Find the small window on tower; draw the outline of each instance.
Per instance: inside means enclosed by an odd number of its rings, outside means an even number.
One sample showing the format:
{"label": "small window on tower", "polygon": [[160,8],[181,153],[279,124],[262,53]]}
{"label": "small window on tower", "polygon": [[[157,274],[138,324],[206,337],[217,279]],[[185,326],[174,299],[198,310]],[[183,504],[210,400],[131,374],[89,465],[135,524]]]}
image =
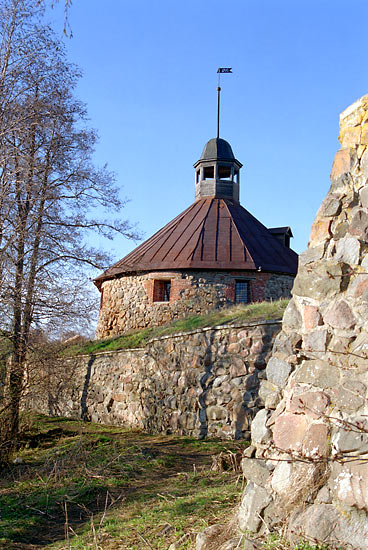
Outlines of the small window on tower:
{"label": "small window on tower", "polygon": [[235,303],[249,303],[250,299],[249,298],[249,282],[247,281],[236,281],[235,284]]}
{"label": "small window on tower", "polygon": [[226,180],[230,180],[231,178],[231,167],[229,166],[223,166],[219,165],[218,168],[218,173],[219,179]]}
{"label": "small window on tower", "polygon": [[214,179],[214,167],[212,166],[208,166],[210,167],[204,167],[203,172],[203,176],[204,180],[209,179]]}
{"label": "small window on tower", "polygon": [[197,170],[196,175],[196,182],[199,183],[200,179],[200,170]]}
{"label": "small window on tower", "polygon": [[154,286],[153,301],[156,302],[169,302],[170,300],[171,281],[167,280],[155,280],[154,282]]}

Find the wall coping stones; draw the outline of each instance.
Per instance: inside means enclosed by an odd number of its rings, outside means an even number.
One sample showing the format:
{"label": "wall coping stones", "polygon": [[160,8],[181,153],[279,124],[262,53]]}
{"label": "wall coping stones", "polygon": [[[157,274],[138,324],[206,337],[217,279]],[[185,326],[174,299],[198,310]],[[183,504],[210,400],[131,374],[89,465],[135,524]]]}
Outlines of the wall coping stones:
{"label": "wall coping stones", "polygon": [[211,331],[216,331],[234,329],[241,329],[252,328],[260,326],[275,325],[282,325],[282,319],[275,319],[277,320],[256,321],[247,323],[243,323],[216,325],[212,327],[206,327],[177,333],[149,339],[144,347],[130,348],[125,348],[117,350],[94,352],[86,354],[80,354],[65,358],[65,360],[74,360],[78,358],[84,358],[93,356],[112,355],[122,352],[124,353],[140,351],[145,351],[148,345],[152,343],[172,339],[199,334]]}

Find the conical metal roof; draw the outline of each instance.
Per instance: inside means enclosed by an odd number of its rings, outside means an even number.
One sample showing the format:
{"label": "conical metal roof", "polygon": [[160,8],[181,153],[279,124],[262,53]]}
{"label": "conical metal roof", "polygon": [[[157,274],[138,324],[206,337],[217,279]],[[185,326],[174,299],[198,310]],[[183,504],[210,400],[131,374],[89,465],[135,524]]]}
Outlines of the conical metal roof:
{"label": "conical metal roof", "polygon": [[199,199],[168,224],[105,272],[94,281],[98,287],[103,281],[120,275],[142,271],[190,269],[237,270],[258,270],[295,275],[297,270],[298,256],[294,251],[280,243],[267,228],[239,204],[229,200],[212,198]]}

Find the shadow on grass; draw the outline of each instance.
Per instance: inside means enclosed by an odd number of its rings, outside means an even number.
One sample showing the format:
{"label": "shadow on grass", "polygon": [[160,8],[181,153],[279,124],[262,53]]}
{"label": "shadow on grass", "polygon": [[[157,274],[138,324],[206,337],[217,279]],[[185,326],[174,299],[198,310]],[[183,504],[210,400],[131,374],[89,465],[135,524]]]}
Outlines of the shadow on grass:
{"label": "shadow on grass", "polygon": [[[92,517],[99,519],[105,510],[111,512],[122,504],[143,510],[146,504],[161,499],[157,495],[171,490],[181,497],[191,499],[190,495],[200,484],[195,475],[196,468],[204,467],[208,472],[212,454],[236,442],[203,442],[170,436],[154,436],[112,428],[62,419],[42,418],[37,417],[38,434],[32,429],[24,449],[19,452],[20,463],[11,465],[0,480],[0,548],[6,550],[13,548],[42,548],[65,539],[66,526],[77,532],[87,529]],[[195,510],[202,502],[177,503],[179,516]],[[31,441],[38,441],[38,448],[32,448]],[[208,479],[204,486],[212,487],[212,480]]]}

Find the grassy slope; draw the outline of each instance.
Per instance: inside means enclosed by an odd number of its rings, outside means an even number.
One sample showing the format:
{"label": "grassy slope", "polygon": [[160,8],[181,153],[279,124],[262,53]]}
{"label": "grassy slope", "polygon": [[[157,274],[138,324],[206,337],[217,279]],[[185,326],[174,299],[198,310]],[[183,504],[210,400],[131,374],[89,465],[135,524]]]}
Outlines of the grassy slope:
{"label": "grassy slope", "polygon": [[[176,550],[194,550],[196,534],[209,525],[227,522],[233,515],[242,491],[243,481],[237,470],[213,471],[211,466],[220,455],[233,461],[236,451],[240,455],[247,444],[243,442],[201,441],[186,437],[164,436],[151,436],[140,432],[65,419],[33,415],[24,429],[16,463],[3,472],[0,481],[0,550],[135,550],[167,550],[171,543],[177,541]],[[327,546],[315,546],[304,543],[292,548],[275,534],[257,542],[262,550],[327,550]],[[245,548],[241,542],[239,549]]]}
{"label": "grassy slope", "polygon": [[[27,419],[28,426],[23,427],[22,446],[19,450],[17,460],[0,478],[0,550],[141,550],[167,550],[172,542],[182,540],[176,545],[177,550],[194,550],[196,533],[211,524],[225,523],[233,514],[241,494],[243,482],[238,472],[231,469],[221,472],[210,470],[214,455],[218,458],[220,451],[225,458],[234,458],[234,452],[241,453],[247,444],[243,442],[199,441],[192,438],[172,436],[151,436],[140,432],[65,419],[34,415]],[[259,542],[259,548],[269,550],[327,550],[326,546],[311,546],[305,543],[292,548],[275,534]]]}
{"label": "grassy slope", "polygon": [[240,488],[236,483],[239,474],[232,471],[219,473],[210,470],[212,455],[223,451],[241,449],[247,445],[243,442],[198,441],[192,438],[168,436],[152,436],[134,431],[58,418],[50,418],[36,415],[32,426],[25,430],[23,437],[23,448],[19,449],[17,464],[13,464],[2,476],[0,483],[0,548],[6,550],[14,548],[75,549],[133,550],[145,548],[144,538],[155,549],[167,549],[170,543],[187,534],[187,539],[180,548],[192,548],[195,532],[229,514],[238,499]]}
{"label": "grassy slope", "polygon": [[110,351],[129,348],[142,347],[151,339],[180,332],[184,332],[202,328],[222,325],[277,319],[281,318],[289,300],[285,299],[272,302],[262,302],[246,305],[241,305],[225,309],[215,311],[206,315],[199,315],[175,321],[169,324],[160,327],[148,328],[130,332],[115,338],[89,342],[82,345],[73,345],[64,350],[64,355],[88,354],[105,351]]}

